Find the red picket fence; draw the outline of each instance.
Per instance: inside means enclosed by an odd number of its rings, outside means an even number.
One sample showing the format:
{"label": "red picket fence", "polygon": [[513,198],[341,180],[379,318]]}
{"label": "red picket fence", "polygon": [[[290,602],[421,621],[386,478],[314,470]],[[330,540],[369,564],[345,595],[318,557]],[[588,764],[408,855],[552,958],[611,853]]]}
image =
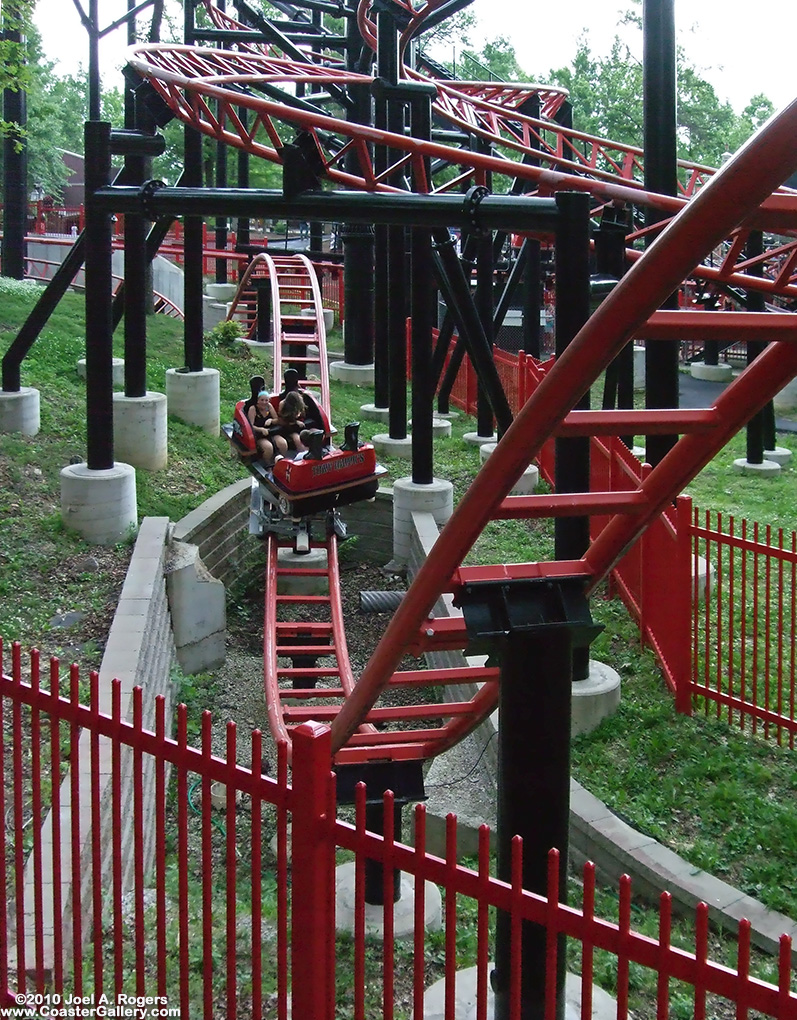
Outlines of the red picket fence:
{"label": "red picket fence", "polygon": [[328,262],[313,262],[318,277],[321,290],[323,307],[335,310],[337,314],[337,320],[340,325],[345,319],[344,283],[343,264]]}
{"label": "red picket fence", "polygon": [[704,712],[726,719],[728,723],[794,749],[797,732],[797,680],[797,534],[696,509],[690,526],[694,548],[693,639],[692,695]]}
{"label": "red picket fence", "polygon": [[[11,676],[0,669],[0,814],[5,820],[0,871],[0,1005],[29,1007],[29,1016],[49,1015],[83,997],[90,1005],[126,996],[150,996],[149,1013],[160,1016],[327,1020],[422,1017],[427,986],[441,980],[446,1016],[453,1016],[458,970],[471,966],[479,1018],[487,1016],[495,910],[509,912],[511,924],[510,1015],[520,1016],[521,942],[526,924],[544,927],[545,1019],[554,1020],[557,955],[567,938],[567,970],[581,975],[581,1018],[591,1018],[595,979],[617,999],[616,1016],[726,1015],[735,1003],[735,1014],[797,1019],[797,993],[792,992],[791,939],[781,936],[774,985],[751,973],[750,924],[742,920],[733,967],[710,959],[708,906],[697,907],[689,947],[674,945],[670,896],[660,897],[658,938],[640,934],[632,925],[632,886],[626,876],[617,889],[618,922],[595,916],[595,869],[587,864],[574,906],[558,902],[558,852],[549,853],[546,897],[521,889],[522,841],[514,841],[511,882],[498,881],[491,873],[488,829],[483,826],[474,867],[457,864],[457,818],[448,816],[445,856],[427,853],[424,806],[416,806],[413,846],[395,840],[391,795],[385,795],[385,836],[365,831],[365,787],[358,787],[353,824],[337,818],[329,728],[309,722],[296,731],[290,784],[284,746],[278,749],[275,779],[262,774],[263,741],[258,731],[240,745],[234,723],[227,724],[224,755],[213,754],[210,713],[202,716],[199,747],[188,744],[189,722],[184,705],[176,711],[176,738],[166,731],[164,699],[156,699],[154,731],[142,728],[143,694],[138,690],[131,722],[120,716],[116,681],[111,716],[98,712],[98,675],[90,676],[88,707],[78,701],[79,678],[72,668],[64,692],[55,659],[44,682],[34,653],[24,681],[20,648],[12,646]],[[392,889],[391,868],[405,873],[402,896],[412,897],[413,935],[399,940],[391,895],[383,909],[365,905],[365,860],[384,865],[387,889]],[[352,875],[352,934],[336,933],[336,865],[343,855]],[[433,891],[428,882],[442,891],[442,929],[427,933],[422,922]],[[89,748],[88,782],[80,779],[80,747]],[[133,797],[122,799],[125,769],[133,772]],[[139,777],[152,773],[155,779],[146,797]],[[144,863],[153,836],[155,850],[151,868]],[[222,812],[213,810],[213,794],[221,796]],[[367,926],[377,920],[379,937]]]}

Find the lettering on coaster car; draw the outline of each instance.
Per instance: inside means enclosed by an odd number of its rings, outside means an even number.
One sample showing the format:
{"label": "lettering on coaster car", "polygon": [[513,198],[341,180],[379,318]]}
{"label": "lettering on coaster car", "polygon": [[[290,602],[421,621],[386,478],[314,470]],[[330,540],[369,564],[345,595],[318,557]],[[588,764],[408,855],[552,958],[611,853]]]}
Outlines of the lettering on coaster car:
{"label": "lettering on coaster car", "polygon": [[[322,461],[313,465],[311,473],[314,477],[343,469],[357,464],[361,464],[365,462],[365,456],[361,452],[351,457],[342,458],[338,457],[334,459]],[[286,481],[290,477],[286,474]]]}

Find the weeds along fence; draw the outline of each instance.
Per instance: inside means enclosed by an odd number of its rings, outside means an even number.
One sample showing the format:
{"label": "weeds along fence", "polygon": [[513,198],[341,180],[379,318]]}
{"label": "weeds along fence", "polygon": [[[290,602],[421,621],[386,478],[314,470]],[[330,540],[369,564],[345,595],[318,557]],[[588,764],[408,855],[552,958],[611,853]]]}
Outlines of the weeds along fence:
{"label": "weeds along fence", "polygon": [[[654,649],[680,712],[689,713],[695,708],[727,719],[728,723],[793,749],[797,732],[797,574],[797,534],[700,510],[682,497],[656,520],[613,571],[609,588],[619,594],[639,625],[642,640]],[[590,444],[590,474],[592,491],[621,491],[636,488],[646,469],[618,437],[592,438]],[[512,410],[516,412],[539,384],[552,362],[541,363],[528,356],[495,350],[495,362]],[[469,413],[476,414],[477,378],[468,358],[464,357],[451,392],[451,401]],[[554,484],[554,442],[545,443],[538,459],[541,474],[549,484]],[[606,523],[606,518],[593,517],[589,526],[594,537]]]}
{"label": "weeds along fence", "polygon": [[[276,779],[263,774],[263,742],[257,730],[240,742],[234,723],[227,724],[222,753],[215,753],[209,712],[195,725],[182,705],[176,715],[176,737],[165,732],[162,703],[152,731],[145,730],[135,707],[132,722],[120,717],[118,696],[110,716],[97,711],[96,674],[90,679],[87,706],[79,702],[73,673],[65,695],[55,659],[44,683],[32,658],[29,681],[22,678],[22,657],[15,645],[11,673],[0,677],[0,809],[5,820],[0,868],[0,1004],[30,1008],[15,1015],[56,1016],[76,998],[117,1007],[121,996],[149,997],[148,1016],[332,1019],[455,1015],[458,969],[472,968],[478,1016],[487,1016],[496,910],[509,914],[512,952],[508,978],[512,1015],[519,1017],[526,937],[532,930],[542,951],[535,964],[545,989],[545,1017],[554,1020],[558,956],[566,946],[566,968],[580,981],[581,1018],[591,1018],[596,980],[617,999],[617,1016],[718,1016],[735,1007],[735,1014],[797,1018],[797,994],[791,991],[791,941],[785,934],[765,976],[756,975],[748,922],[740,922],[735,959],[721,962],[709,958],[709,913],[703,903],[686,935],[677,933],[667,893],[661,897],[656,938],[632,927],[632,883],[623,878],[617,891],[617,922],[598,916],[594,868],[586,866],[572,906],[558,902],[558,853],[549,853],[547,897],[521,889],[523,843],[515,841],[510,881],[499,881],[491,872],[488,828],[480,832],[480,850],[471,868],[457,863],[457,821],[449,816],[445,857],[426,853],[424,805],[416,806],[414,845],[397,842],[391,794],[385,795],[385,836],[366,832],[365,787],[358,787],[352,822],[337,817],[329,728],[309,722],[296,731],[289,783],[286,748],[277,748]],[[416,925],[410,938],[397,938],[392,894],[381,908],[365,903],[367,859],[384,867],[385,890],[393,893],[392,868],[401,869]],[[132,892],[123,895],[118,863],[121,816],[131,814],[138,847],[148,810],[157,833],[157,853],[150,869],[136,852]],[[80,730],[92,735],[91,827],[84,833],[70,802],[76,792],[58,781],[67,764],[74,766]],[[122,799],[120,771],[125,749],[136,766],[151,758],[157,780],[150,798],[135,784],[132,798]],[[75,848],[88,838],[91,862],[71,883],[87,891],[78,910],[60,897],[62,878],[76,867]],[[441,891],[444,917],[437,932],[423,929],[431,882]],[[351,931],[339,932],[341,869],[351,875]],[[96,821],[101,810],[111,810],[119,823],[105,836]],[[106,857],[115,865],[110,883],[100,879]],[[100,805],[99,771],[112,777]],[[426,996],[438,981],[439,1005],[432,1008]]]}

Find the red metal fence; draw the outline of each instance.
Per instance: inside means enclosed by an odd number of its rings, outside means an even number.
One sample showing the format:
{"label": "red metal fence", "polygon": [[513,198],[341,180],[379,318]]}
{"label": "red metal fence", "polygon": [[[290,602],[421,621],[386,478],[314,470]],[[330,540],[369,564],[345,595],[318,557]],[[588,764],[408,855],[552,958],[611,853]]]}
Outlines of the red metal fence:
{"label": "red metal fence", "polygon": [[[797,730],[797,589],[795,582],[797,535],[742,521],[693,510],[690,499],[682,496],[674,507],[657,519],[612,572],[612,584],[638,623],[642,639],[655,650],[678,710],[689,714],[696,705],[760,736],[794,747]],[[637,488],[646,468],[617,437],[590,440],[591,491],[621,491]],[[496,350],[494,359],[514,413],[530,395],[552,363]],[[477,379],[466,355],[452,390],[451,401],[473,415],[476,411]],[[541,475],[553,485],[553,440],[545,444],[538,459]],[[593,536],[605,525],[604,517],[591,518]]]}
{"label": "red metal fence", "polygon": [[[736,956],[729,966],[709,958],[708,907],[699,906],[687,936],[675,932],[669,895],[661,895],[657,938],[641,934],[632,927],[632,887],[624,878],[616,892],[617,922],[597,917],[595,871],[587,864],[573,906],[558,903],[558,854],[548,855],[548,898],[521,889],[522,843],[515,842],[511,882],[492,877],[487,827],[480,832],[480,850],[471,868],[457,863],[457,822],[449,815],[444,858],[426,852],[425,807],[416,806],[414,846],[394,840],[390,795],[386,797],[384,837],[365,830],[365,789],[359,788],[353,824],[337,819],[329,728],[309,722],[296,732],[290,785],[284,749],[278,751],[275,780],[262,774],[263,743],[257,730],[239,744],[235,724],[227,723],[222,754],[214,753],[210,715],[201,716],[198,748],[188,743],[193,722],[182,705],[176,715],[176,738],[166,731],[162,699],[157,704],[154,732],[143,729],[140,691],[131,722],[120,718],[118,696],[110,717],[97,711],[97,675],[90,678],[87,706],[78,702],[80,681],[74,668],[64,686],[55,660],[43,681],[35,654],[24,683],[22,657],[14,645],[10,677],[0,670],[0,813],[5,819],[0,867],[0,1004],[30,1008],[16,1015],[49,1015],[83,997],[92,1011],[105,995],[113,1008],[126,996],[150,996],[148,1016],[306,1018],[314,1020],[422,1017],[427,987],[440,978],[446,1017],[453,1017],[459,970],[471,967],[478,1018],[487,1016],[495,910],[508,911],[512,922],[511,1013],[520,1016],[521,932],[526,921],[546,929],[545,1017],[554,1020],[558,935],[568,938],[567,970],[581,975],[581,1018],[592,1016],[593,981],[617,998],[616,1016],[725,1016],[732,1002],[736,1014],[797,1019],[797,995],[791,991],[791,940],[781,937],[774,985],[751,973],[750,925],[740,922]],[[386,887],[392,889],[391,868],[398,868],[410,881],[401,885],[417,924],[411,938],[398,939],[391,895],[383,909],[365,905],[365,860],[371,858],[385,866]],[[351,858],[353,933],[336,933],[336,863]],[[154,759],[155,785],[149,798],[134,784],[132,801],[121,803],[122,771],[129,767],[138,776],[146,759]],[[428,882],[441,890],[444,917],[440,931],[424,931]],[[79,730],[90,733],[90,788],[80,789],[76,780]],[[144,831],[154,827],[157,850],[149,871],[143,858]],[[111,776],[102,804],[98,791],[102,769]],[[103,830],[99,815],[110,811],[114,825]],[[82,890],[77,910],[69,888]],[[131,845],[122,845],[128,819]],[[110,881],[101,878],[110,861]]]}
{"label": "red metal fence", "polygon": [[698,706],[738,727],[794,749],[797,730],[795,664],[797,645],[797,534],[696,509],[691,524],[694,557],[693,632],[694,636],[692,692]]}

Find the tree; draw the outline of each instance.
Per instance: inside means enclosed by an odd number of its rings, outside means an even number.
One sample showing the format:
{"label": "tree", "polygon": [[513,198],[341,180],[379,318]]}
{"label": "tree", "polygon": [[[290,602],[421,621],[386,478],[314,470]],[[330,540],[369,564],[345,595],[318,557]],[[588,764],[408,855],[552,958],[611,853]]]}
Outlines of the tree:
{"label": "tree", "polygon": [[[608,54],[601,58],[592,54],[587,36],[580,37],[572,65],[550,70],[547,80],[568,89],[573,107],[573,122],[576,129],[621,143],[642,146],[643,102],[642,66],[629,45],[616,36]],[[677,126],[679,157],[710,166],[720,166],[725,151],[735,151],[773,112],[772,103],[763,95],[754,96],[741,115],[735,114],[729,103],[720,101],[713,86],[707,82],[679,47],[677,54]],[[641,24],[631,11],[624,24]]]}
{"label": "tree", "polygon": [[512,43],[504,36],[500,36],[486,42],[480,51],[473,51],[467,48],[463,50],[460,62],[459,73],[461,77],[478,80],[518,81],[527,80],[527,76],[519,64]]}

